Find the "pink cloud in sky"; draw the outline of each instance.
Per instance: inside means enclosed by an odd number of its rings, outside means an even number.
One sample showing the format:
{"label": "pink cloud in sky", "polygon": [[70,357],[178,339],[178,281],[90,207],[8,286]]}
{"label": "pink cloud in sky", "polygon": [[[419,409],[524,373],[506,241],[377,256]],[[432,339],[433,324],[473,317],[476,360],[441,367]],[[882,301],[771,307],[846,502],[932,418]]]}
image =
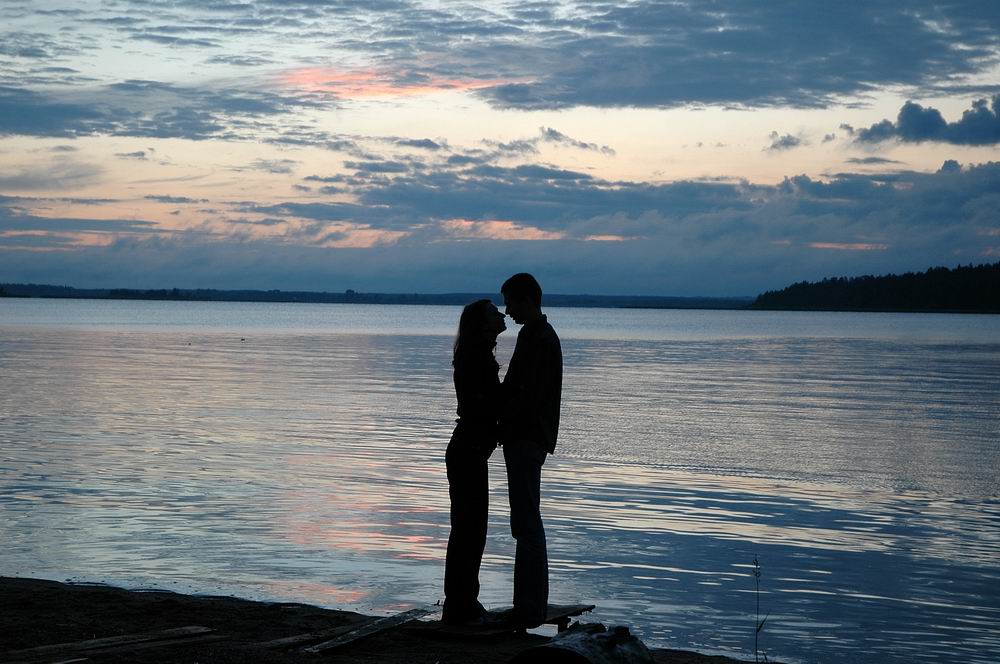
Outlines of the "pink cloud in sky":
{"label": "pink cloud in sky", "polygon": [[397,231],[378,229],[367,227],[355,227],[343,230],[335,239],[328,240],[319,245],[324,248],[370,248],[383,245],[393,244],[410,233],[403,231]]}
{"label": "pink cloud in sky", "polygon": [[[476,221],[461,219],[451,219],[441,222],[442,228],[450,235],[456,238],[506,240],[533,240],[538,241],[567,239],[568,235],[564,232],[556,231],[548,231],[532,226],[504,220],[490,220]],[[618,242],[631,239],[623,236],[606,234],[584,236],[583,241],[611,241]]]}
{"label": "pink cloud in sky", "polygon": [[889,244],[871,243],[843,243],[821,242],[815,242],[808,244],[811,248],[828,250],[851,251],[883,251],[889,248]]}
{"label": "pink cloud in sky", "polygon": [[54,245],[16,245],[4,246],[3,249],[38,252],[65,252],[87,247],[98,247],[111,245],[116,237],[112,234],[97,232],[58,232],[43,230],[13,230],[11,231],[0,231],[0,245],[3,245],[2,238],[29,238],[36,237],[63,240],[64,244]]}
{"label": "pink cloud in sky", "polygon": [[441,225],[448,233],[455,237],[462,238],[505,240],[557,240],[565,238],[565,233],[544,230],[510,221],[496,220],[474,221],[462,219],[444,220]]}
{"label": "pink cloud in sky", "polygon": [[589,235],[582,238],[586,241],[615,242],[622,242],[632,238],[628,238],[624,236],[605,234],[598,234],[594,235]]}
{"label": "pink cloud in sky", "polygon": [[342,70],[327,68],[301,68],[286,73],[280,78],[283,84],[304,89],[311,92],[331,93],[341,98],[354,98],[396,96],[413,96],[452,91],[476,90],[493,87],[514,81],[498,79],[464,79],[433,77],[424,79],[420,82],[413,82],[406,80],[406,72],[390,73],[373,70]]}

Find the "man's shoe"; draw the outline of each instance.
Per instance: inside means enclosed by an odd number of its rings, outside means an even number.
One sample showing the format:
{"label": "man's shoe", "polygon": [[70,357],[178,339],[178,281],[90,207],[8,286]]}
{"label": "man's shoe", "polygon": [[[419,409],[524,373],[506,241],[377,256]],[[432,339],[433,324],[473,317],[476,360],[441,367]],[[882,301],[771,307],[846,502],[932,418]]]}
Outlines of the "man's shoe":
{"label": "man's shoe", "polygon": [[470,626],[486,624],[489,620],[489,615],[486,609],[477,600],[475,604],[462,610],[456,611],[446,607],[442,612],[441,622],[453,626]]}

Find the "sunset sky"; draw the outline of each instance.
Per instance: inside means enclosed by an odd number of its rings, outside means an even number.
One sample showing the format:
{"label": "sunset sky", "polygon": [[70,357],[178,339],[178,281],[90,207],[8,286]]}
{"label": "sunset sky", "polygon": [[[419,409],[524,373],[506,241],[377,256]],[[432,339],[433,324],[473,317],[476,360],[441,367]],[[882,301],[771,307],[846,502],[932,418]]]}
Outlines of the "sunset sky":
{"label": "sunset sky", "polygon": [[0,280],[94,287],[178,287],[435,292],[493,291],[511,272],[532,271],[549,293],[748,295],[807,279],[1000,261],[1000,2],[798,2],[737,0],[657,2],[420,2],[405,0],[182,0],[5,2],[0,12]]}

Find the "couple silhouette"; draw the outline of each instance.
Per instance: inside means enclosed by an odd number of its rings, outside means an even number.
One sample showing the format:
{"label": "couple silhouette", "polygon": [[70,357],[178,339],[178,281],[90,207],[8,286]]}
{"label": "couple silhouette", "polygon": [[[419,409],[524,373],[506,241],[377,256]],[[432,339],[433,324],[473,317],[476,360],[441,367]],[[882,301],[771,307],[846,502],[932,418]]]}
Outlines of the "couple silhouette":
{"label": "couple silhouette", "polygon": [[[523,272],[510,277],[501,287],[506,314],[522,327],[502,383],[494,353],[498,336],[506,329],[505,317],[488,298],[466,305],[461,315],[453,356],[458,421],[446,452],[447,475],[449,484],[451,529],[447,550],[442,621],[454,625],[492,624],[520,628],[536,627],[546,619],[548,595],[548,571],[545,535],[540,512],[541,469],[547,455],[554,451],[558,431],[562,375],[561,342],[541,309],[542,291],[535,277]],[[516,541],[513,599],[513,609],[499,616],[488,613],[478,599],[480,589],[479,572],[487,536],[489,494],[487,461],[498,445],[502,447],[508,482],[511,532]]]}

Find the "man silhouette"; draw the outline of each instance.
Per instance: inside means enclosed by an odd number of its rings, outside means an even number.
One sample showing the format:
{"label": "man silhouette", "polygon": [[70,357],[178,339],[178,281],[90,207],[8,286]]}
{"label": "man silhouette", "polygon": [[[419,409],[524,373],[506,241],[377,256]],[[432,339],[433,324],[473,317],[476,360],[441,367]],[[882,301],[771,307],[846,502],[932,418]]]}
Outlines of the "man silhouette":
{"label": "man silhouette", "polygon": [[541,309],[542,290],[532,274],[520,273],[512,276],[501,287],[507,315],[522,326],[502,386],[503,407],[499,417],[499,440],[503,450],[508,482],[511,532],[516,541],[513,608],[501,621],[517,627],[535,627],[545,621],[548,596],[548,571],[545,535],[540,512],[541,469],[547,454],[554,452],[559,423],[562,375],[561,342]]}

